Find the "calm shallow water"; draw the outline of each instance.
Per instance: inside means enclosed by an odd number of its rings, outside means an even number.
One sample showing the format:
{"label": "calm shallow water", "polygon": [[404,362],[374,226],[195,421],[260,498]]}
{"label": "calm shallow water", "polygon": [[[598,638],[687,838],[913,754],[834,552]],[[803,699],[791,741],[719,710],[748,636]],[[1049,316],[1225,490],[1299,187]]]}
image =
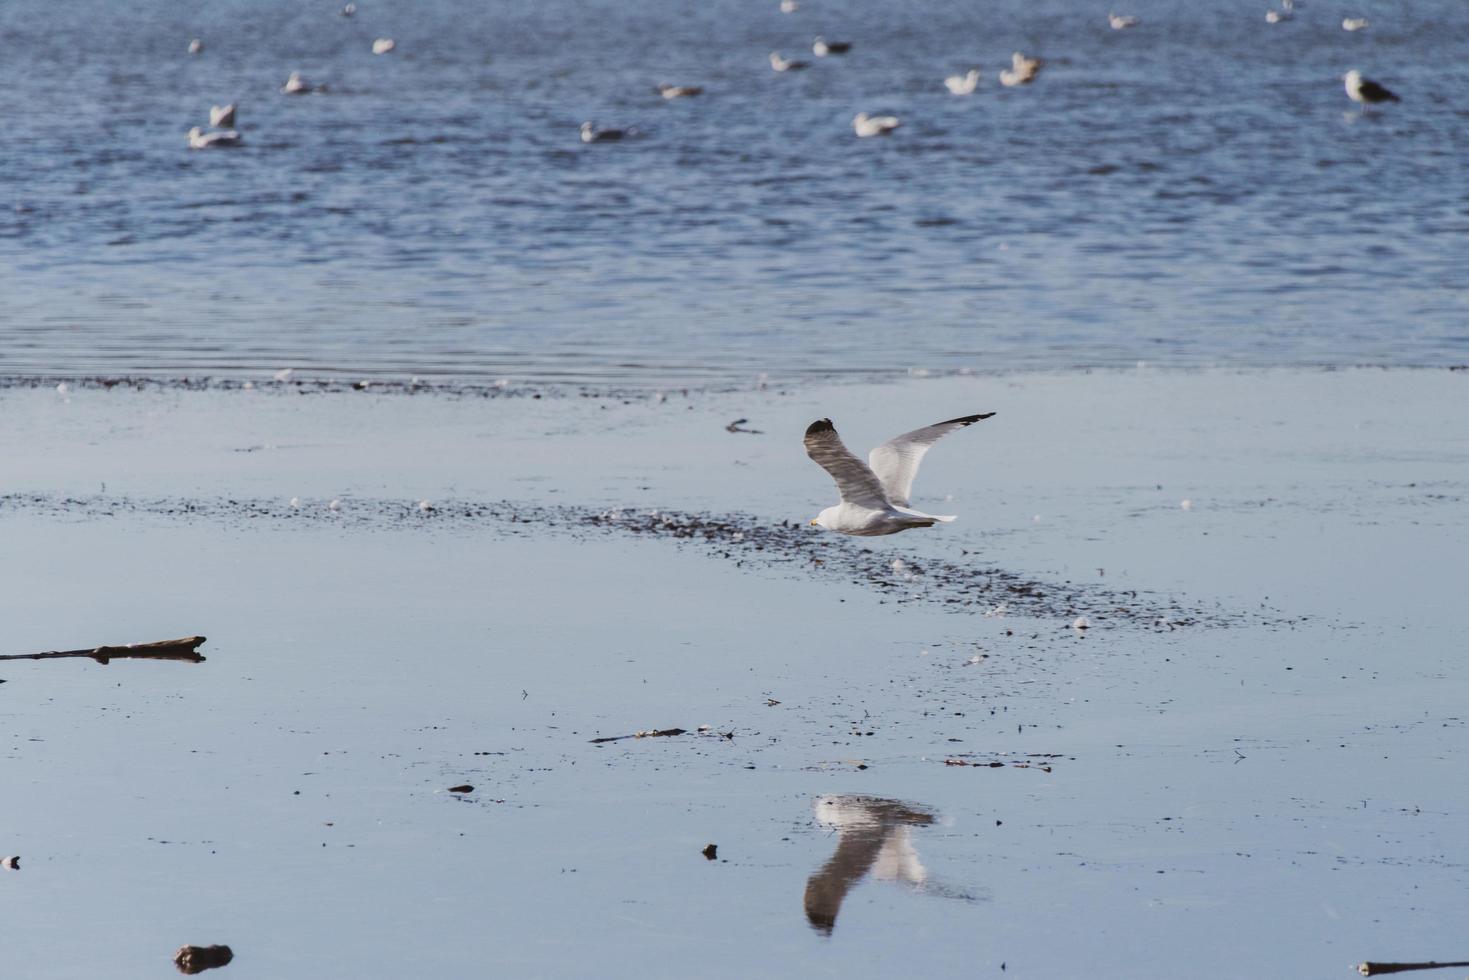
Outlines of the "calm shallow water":
{"label": "calm shallow water", "polygon": [[[1098,11],[1055,0],[974,5],[812,2],[787,17],[771,2],[360,5],[357,18],[338,18],[335,2],[12,2],[0,6],[0,95],[8,130],[0,150],[0,373],[212,373],[268,370],[662,383],[738,383],[763,370],[781,376],[881,373],[913,367],[998,369],[1117,364],[1429,364],[1469,360],[1466,302],[1469,12],[1454,0],[1413,4],[1311,2],[1290,24],[1267,25],[1260,8],[1134,3],[1142,27],[1113,33]],[[248,146],[233,152],[188,152],[183,132],[232,99]],[[816,33],[855,40],[855,52],[797,75],[774,75],[764,61],[771,48],[799,56]],[[1337,77],[1355,66],[1400,92],[1405,103],[1360,118]],[[994,75],[1016,48],[1050,59],[1039,81],[1022,91],[1001,90]],[[855,140],[848,121],[857,110],[896,111],[905,126],[890,140]],[[583,118],[640,129],[640,139],[583,147],[575,130]],[[948,97],[940,79],[974,63],[986,74],[976,97]],[[651,89],[660,80],[707,85],[707,96],[666,105]],[[276,91],[293,68],[331,91],[292,99]],[[1371,16],[1365,32],[1341,31],[1343,14]],[[368,53],[379,34],[399,40],[391,57]],[[198,58],[184,52],[195,35],[207,45]]]}

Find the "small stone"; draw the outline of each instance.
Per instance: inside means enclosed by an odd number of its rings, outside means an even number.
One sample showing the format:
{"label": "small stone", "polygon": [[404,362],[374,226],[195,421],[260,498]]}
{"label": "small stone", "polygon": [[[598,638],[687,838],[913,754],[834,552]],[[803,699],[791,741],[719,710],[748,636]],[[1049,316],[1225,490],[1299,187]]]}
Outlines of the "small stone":
{"label": "small stone", "polygon": [[717,858],[717,844],[711,843],[701,850],[702,855],[708,860],[712,861]]}
{"label": "small stone", "polygon": [[448,792],[458,794],[466,794],[474,792],[474,786],[467,784],[462,784],[457,786],[448,788]]}

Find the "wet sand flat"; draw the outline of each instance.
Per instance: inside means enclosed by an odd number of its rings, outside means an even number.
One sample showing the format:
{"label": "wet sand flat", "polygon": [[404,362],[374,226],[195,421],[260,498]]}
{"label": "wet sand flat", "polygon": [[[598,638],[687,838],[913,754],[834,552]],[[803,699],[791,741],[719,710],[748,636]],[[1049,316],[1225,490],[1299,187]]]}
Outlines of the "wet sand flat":
{"label": "wet sand flat", "polygon": [[[655,975],[1332,976],[1363,960],[1452,959],[1469,873],[1463,838],[1466,674],[1462,663],[1469,427],[1442,409],[1464,400],[1462,372],[1368,371],[1021,374],[644,399],[254,391],[0,390],[4,654],[208,634],[205,664],[62,661],[0,663],[7,802],[0,852],[24,858],[0,883],[13,893],[7,957],[19,977],[157,977],[180,944],[229,943],[236,957],[220,976]],[[803,525],[833,494],[799,445],[805,423],[829,414],[854,448],[966,410],[1000,414],[944,442],[925,463],[914,503],[961,515],[956,525],[872,541],[833,539]],[[592,741],[671,727],[684,735]]]}

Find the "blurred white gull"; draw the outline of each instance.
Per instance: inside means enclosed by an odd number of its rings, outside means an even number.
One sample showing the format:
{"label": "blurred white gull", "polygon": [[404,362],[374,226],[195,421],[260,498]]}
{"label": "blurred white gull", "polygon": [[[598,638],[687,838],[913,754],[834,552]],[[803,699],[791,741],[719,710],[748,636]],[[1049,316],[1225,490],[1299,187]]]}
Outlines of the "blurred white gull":
{"label": "blurred white gull", "polygon": [[211,127],[229,128],[235,126],[236,112],[236,106],[233,102],[223,106],[213,105],[210,109],[209,118]]}
{"label": "blurred white gull", "polygon": [[697,96],[705,92],[702,86],[683,86],[661,83],[655,88],[665,100]]}
{"label": "blurred white gull", "polygon": [[580,138],[585,143],[590,143],[621,140],[626,134],[625,130],[613,128],[599,128],[591,121],[585,121],[580,128]]}
{"label": "blurred white gull", "polygon": [[845,447],[829,419],[820,419],[807,428],[803,441],[809,456],[835,479],[842,503],[824,509],[810,524],[848,535],[879,536],[956,520],[953,516],[932,515],[909,508],[912,486],[920,464],[930,447],[945,435],[990,417],[995,413],[983,413],[948,420],[900,435],[873,449],[865,465]]}
{"label": "blurred white gull", "polygon": [[281,92],[285,94],[308,94],[313,90],[313,86],[297,71],[293,71],[281,88]]}
{"label": "blurred white gull", "polygon": [[204,48],[202,40],[195,38],[188,43],[188,53],[192,55],[196,55],[202,52]]}
{"label": "blurred white gull", "polygon": [[976,69],[971,69],[964,75],[955,75],[949,76],[944,79],[945,86],[952,95],[969,95],[975,91],[980,78],[980,72]]}
{"label": "blurred white gull", "polygon": [[241,144],[241,137],[239,133],[233,130],[226,130],[206,133],[198,126],[191,128],[188,132],[188,144],[191,149],[202,149],[232,147]]}
{"label": "blurred white gull", "polygon": [[853,119],[852,124],[857,137],[869,137],[887,135],[900,126],[900,120],[895,116],[871,116],[865,112],[857,114]]}
{"label": "blurred white gull", "polygon": [[1012,54],[1012,68],[1000,71],[999,81],[1006,87],[1014,87],[1032,82],[1036,77],[1043,63],[1040,58],[1027,57],[1022,53],[1017,51]]}
{"label": "blurred white gull", "polygon": [[1292,15],[1287,11],[1269,10],[1265,15],[1267,23],[1274,24],[1292,20]]}
{"label": "blurred white gull", "polygon": [[1141,21],[1138,17],[1130,15],[1120,15],[1115,13],[1109,13],[1109,23],[1112,29],[1117,30],[1121,30],[1137,26]]}
{"label": "blurred white gull", "polygon": [[781,56],[779,52],[771,51],[769,58],[772,69],[777,72],[783,72],[803,70],[809,67],[809,62],[793,59],[787,59]]}
{"label": "blurred white gull", "polygon": [[339,14],[344,17],[352,17],[357,11],[357,6],[355,2],[348,2],[339,10]]}
{"label": "blurred white gull", "polygon": [[392,52],[396,48],[396,43],[394,39],[385,37],[381,37],[374,40],[372,46],[372,53],[376,55],[380,55]]}
{"label": "blurred white gull", "polygon": [[789,14],[794,13],[800,9],[800,5],[798,0],[781,0],[779,7],[780,11],[785,14]]}
{"label": "blurred white gull", "polygon": [[1345,84],[1345,89],[1350,99],[1361,105],[1364,112],[1368,106],[1385,102],[1401,102],[1398,96],[1375,81],[1364,78],[1359,70],[1353,69],[1342,76]]}
{"label": "blurred white gull", "polygon": [[1343,30],[1350,32],[1354,32],[1362,30],[1368,27],[1370,22],[1367,18],[1363,17],[1357,18],[1345,18],[1342,23]]}
{"label": "blurred white gull", "polygon": [[848,53],[852,46],[851,42],[841,42],[827,41],[823,36],[817,36],[814,40],[812,46],[813,54],[818,57],[825,57],[829,55],[840,55]]}

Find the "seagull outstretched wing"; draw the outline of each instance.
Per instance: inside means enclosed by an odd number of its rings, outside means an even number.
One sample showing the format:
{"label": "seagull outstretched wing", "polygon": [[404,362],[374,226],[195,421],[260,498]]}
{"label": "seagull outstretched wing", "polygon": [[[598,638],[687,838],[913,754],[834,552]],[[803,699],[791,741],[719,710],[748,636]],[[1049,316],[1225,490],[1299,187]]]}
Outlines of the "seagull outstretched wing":
{"label": "seagull outstretched wing", "polygon": [[822,419],[809,425],[804,437],[804,443],[809,456],[832,476],[839,490],[842,502],[882,510],[889,509],[889,502],[877,475],[849,451],[841,440],[829,419]]}
{"label": "seagull outstretched wing", "polygon": [[[930,447],[941,438],[951,432],[992,416],[992,412],[958,418],[938,423],[897,436],[872,450],[869,457],[871,470],[878,478],[887,498],[896,506],[909,507],[912,486],[921,461]],[[810,435],[808,430],[808,449]]]}

